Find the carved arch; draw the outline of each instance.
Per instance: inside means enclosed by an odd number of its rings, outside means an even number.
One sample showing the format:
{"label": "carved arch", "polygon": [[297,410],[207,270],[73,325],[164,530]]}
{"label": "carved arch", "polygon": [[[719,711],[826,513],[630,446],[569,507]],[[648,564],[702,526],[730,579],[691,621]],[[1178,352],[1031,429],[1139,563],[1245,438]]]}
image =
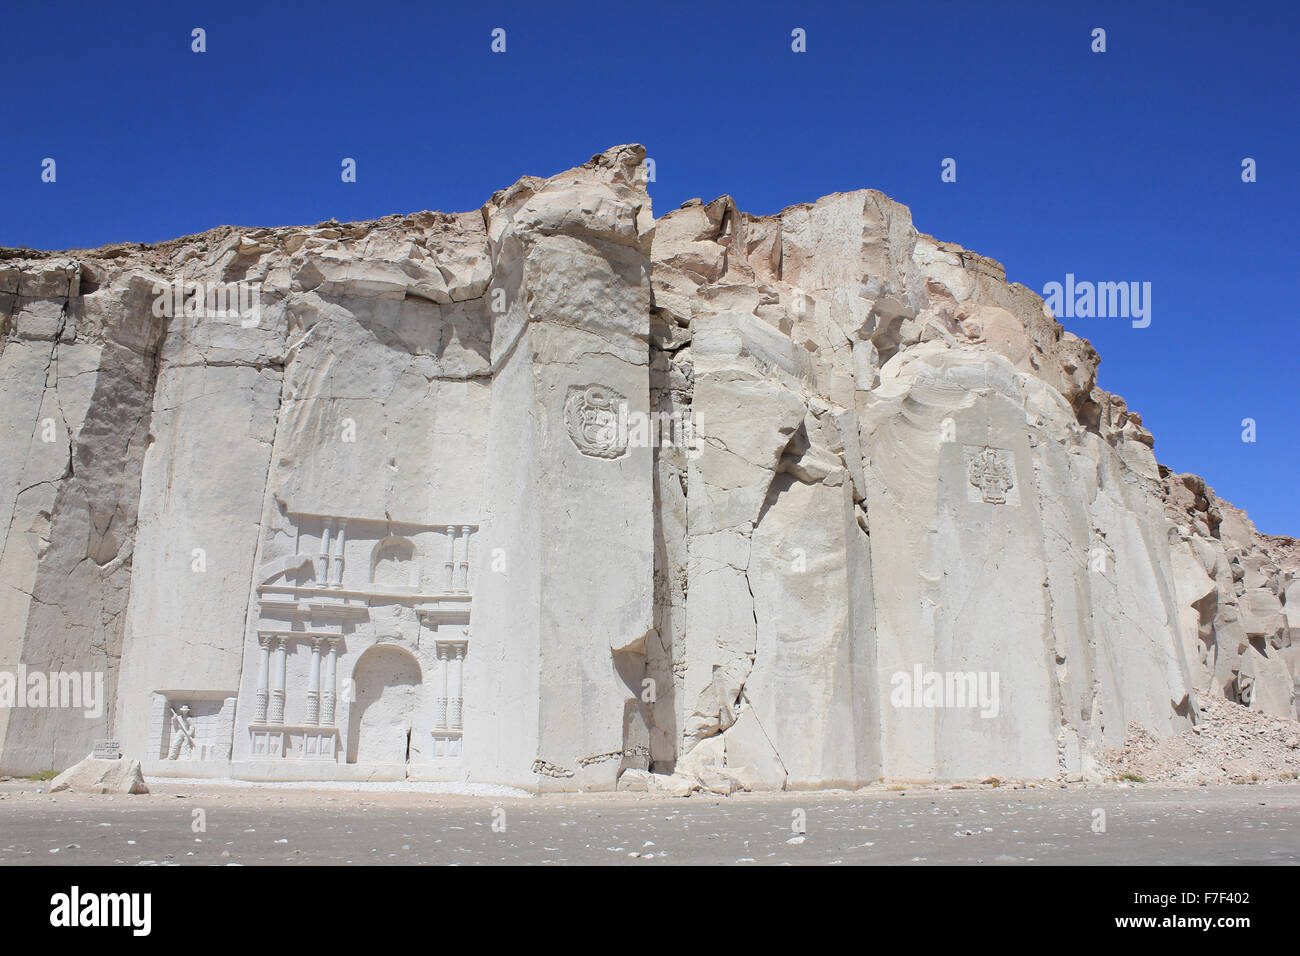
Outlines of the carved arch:
{"label": "carved arch", "polygon": [[414,543],[408,538],[390,535],[376,543],[372,551],[370,563],[370,580],[372,584],[405,587],[417,587],[419,571]]}

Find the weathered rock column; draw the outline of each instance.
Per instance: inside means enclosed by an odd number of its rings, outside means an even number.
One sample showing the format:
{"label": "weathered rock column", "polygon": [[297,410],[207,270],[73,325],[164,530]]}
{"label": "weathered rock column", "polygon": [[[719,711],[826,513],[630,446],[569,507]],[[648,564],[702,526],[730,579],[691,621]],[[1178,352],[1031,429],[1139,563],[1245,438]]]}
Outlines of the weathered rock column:
{"label": "weathered rock column", "polygon": [[[487,209],[496,284],[509,308],[494,324],[493,359],[501,362],[493,383],[493,433],[487,494],[495,526],[479,547],[506,553],[509,575],[485,573],[476,580],[476,642],[486,648],[507,639],[522,693],[537,693],[535,749],[527,756],[537,789],[613,789],[628,733],[648,739],[638,705],[646,636],[653,629],[653,482],[651,448],[633,447],[617,426],[620,413],[649,413],[649,251],[653,228],[640,147],[617,147],[545,182],[526,180],[496,196]],[[504,600],[513,606],[505,615],[492,610]],[[520,722],[531,738],[531,715]]]}

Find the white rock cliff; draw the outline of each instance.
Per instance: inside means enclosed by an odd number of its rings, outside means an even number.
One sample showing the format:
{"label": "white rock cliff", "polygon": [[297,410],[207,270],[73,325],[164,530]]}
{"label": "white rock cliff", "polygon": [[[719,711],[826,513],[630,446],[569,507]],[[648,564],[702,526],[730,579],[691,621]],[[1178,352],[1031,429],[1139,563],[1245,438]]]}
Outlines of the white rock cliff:
{"label": "white rock cliff", "polygon": [[[2,455],[0,459],[0,672],[0,771],[68,768],[109,735],[150,774],[268,779],[420,779],[508,784],[531,790],[813,788],[896,780],[1089,777],[1132,724],[1159,737],[1192,726],[1198,695],[1221,695],[1272,715],[1294,717],[1300,629],[1300,546],[1264,535],[1196,478],[1163,470],[1139,416],[1095,384],[1098,356],[994,261],[916,232],[907,209],[874,190],[840,194],[757,218],[724,197],[652,218],[640,146],[619,146],[551,179],[524,178],[471,214],[426,213],[299,228],[223,228],[166,243],[60,253],[0,249]],[[55,699],[101,675],[102,701]]]}

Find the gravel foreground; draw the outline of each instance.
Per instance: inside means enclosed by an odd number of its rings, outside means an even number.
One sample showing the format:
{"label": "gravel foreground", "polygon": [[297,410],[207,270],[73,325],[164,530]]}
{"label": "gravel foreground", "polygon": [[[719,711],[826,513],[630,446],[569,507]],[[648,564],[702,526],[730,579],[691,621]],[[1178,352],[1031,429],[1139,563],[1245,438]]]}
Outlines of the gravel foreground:
{"label": "gravel foreground", "polygon": [[1121,783],[1095,786],[945,789],[935,787],[670,798],[615,794],[495,798],[393,791],[253,790],[152,781],[153,793],[133,797],[40,793],[41,784],[12,780],[0,785],[0,865],[213,865],[502,864],[665,865],[858,864],[1102,864],[1107,865],[1294,864],[1300,861],[1300,783],[1183,786]]}

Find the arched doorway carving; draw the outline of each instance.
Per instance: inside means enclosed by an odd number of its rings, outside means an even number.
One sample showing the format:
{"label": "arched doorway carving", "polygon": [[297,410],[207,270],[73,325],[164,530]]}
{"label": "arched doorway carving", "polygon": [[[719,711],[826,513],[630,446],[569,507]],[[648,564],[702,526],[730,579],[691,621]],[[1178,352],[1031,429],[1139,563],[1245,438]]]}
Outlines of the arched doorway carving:
{"label": "arched doorway carving", "polygon": [[361,654],[353,673],[356,696],[350,710],[347,758],[348,763],[406,763],[409,758],[411,733],[422,682],[420,665],[407,650],[393,645],[379,644]]}

